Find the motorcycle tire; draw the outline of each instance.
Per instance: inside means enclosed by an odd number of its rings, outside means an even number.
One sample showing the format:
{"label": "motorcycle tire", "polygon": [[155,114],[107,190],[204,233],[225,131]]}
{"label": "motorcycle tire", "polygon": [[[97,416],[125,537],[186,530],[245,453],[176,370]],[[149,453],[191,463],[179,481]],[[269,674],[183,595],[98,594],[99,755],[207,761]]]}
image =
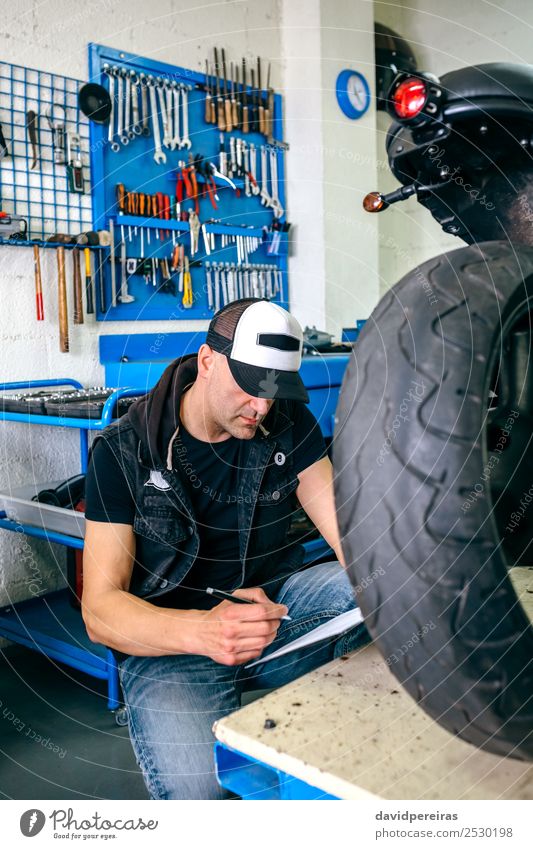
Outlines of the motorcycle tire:
{"label": "motorcycle tire", "polygon": [[512,246],[503,242],[487,242],[440,255],[410,272],[381,300],[360,334],[346,372],[337,411],[333,451],[336,503],[343,550],[352,583],[368,629],[392,672],[424,711],[448,731],[487,751],[523,760],[533,760],[533,627],[513,587],[509,569],[519,565],[533,566],[533,248]]}

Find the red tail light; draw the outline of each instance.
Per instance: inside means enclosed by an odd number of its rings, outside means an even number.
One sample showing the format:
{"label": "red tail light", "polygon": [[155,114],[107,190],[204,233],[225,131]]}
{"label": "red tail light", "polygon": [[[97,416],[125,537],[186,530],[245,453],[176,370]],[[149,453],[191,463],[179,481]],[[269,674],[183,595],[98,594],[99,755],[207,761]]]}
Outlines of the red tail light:
{"label": "red tail light", "polygon": [[394,92],[391,99],[394,112],[401,119],[408,119],[416,117],[422,110],[426,102],[428,94],[428,88],[425,82],[418,78],[410,77],[400,83]]}

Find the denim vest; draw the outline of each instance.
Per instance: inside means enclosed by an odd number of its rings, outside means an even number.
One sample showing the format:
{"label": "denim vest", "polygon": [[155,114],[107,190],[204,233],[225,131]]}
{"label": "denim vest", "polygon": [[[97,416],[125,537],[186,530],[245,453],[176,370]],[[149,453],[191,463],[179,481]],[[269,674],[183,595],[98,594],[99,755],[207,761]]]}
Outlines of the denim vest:
{"label": "denim vest", "polygon": [[[302,566],[303,546],[287,544],[287,535],[296,505],[295,491],[299,483],[292,466],[293,432],[290,410],[292,402],[277,401],[272,430],[266,431],[267,418],[252,440],[241,440],[239,456],[240,473],[236,495],[238,518],[240,556],[242,565],[241,586],[263,585],[266,593],[272,596],[287,577]],[[138,436],[126,416],[102,431],[101,435],[118,460],[127,480],[136,505],[134,528],[136,539],[136,553],[129,592],[145,599],[160,597],[183,583],[198,553],[200,541],[190,496],[181,474],[175,450],[171,470],[165,467],[155,468]]]}

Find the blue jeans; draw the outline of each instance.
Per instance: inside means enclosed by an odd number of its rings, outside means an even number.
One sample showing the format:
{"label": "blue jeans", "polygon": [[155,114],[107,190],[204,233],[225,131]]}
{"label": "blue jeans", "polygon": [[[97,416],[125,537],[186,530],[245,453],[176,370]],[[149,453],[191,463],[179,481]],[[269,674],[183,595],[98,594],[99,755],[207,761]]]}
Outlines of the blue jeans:
{"label": "blue jeans", "polygon": [[[152,799],[223,799],[231,796],[217,782],[214,772],[212,725],[215,721],[239,708],[242,692],[281,686],[333,659],[354,650],[368,639],[365,626],[361,624],[345,633],[247,670],[242,666],[227,667],[201,655],[170,655],[159,657],[129,656],[118,668],[129,719],[129,731],[135,755]],[[287,605],[292,622],[282,622],[275,640],[265,652],[264,656],[328,620],[356,606],[352,588],[339,562],[335,561],[314,566],[289,577],[273,600]]]}

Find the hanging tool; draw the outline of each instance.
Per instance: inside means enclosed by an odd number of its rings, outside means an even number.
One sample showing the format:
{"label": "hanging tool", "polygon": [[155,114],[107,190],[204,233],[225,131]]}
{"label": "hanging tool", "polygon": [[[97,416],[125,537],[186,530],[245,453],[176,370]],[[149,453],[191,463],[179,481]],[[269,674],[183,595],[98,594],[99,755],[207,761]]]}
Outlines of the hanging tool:
{"label": "hanging tool", "polygon": [[205,77],[205,89],[206,93],[205,102],[205,108],[204,119],[206,123],[214,123],[212,119],[213,115],[213,111],[212,108],[213,104],[211,90],[210,85],[208,60],[206,58],[205,63],[206,68]]}
{"label": "hanging tool", "polygon": [[175,148],[181,148],[182,145],[180,133],[180,87],[177,83],[173,82],[172,85],[173,109],[174,117],[174,123],[173,142]]}
{"label": "hanging tool", "polygon": [[257,57],[257,74],[258,96],[258,119],[259,131],[264,134],[265,132],[264,109],[262,98],[261,75],[261,62],[260,57]]}
{"label": "hanging tool", "polygon": [[214,306],[213,287],[211,272],[211,265],[208,261],[205,264],[206,284],[207,292],[208,308],[212,310]]}
{"label": "hanging tool", "polygon": [[239,89],[239,64],[235,62],[235,70],[234,93],[235,98],[234,119],[235,128],[237,129],[242,128],[242,106]]}
{"label": "hanging tool", "polygon": [[215,267],[214,278],[214,311],[217,312],[220,308],[220,275],[218,263]]}
{"label": "hanging tool", "polygon": [[271,206],[273,210],[275,218],[280,218],[283,216],[284,210],[279,199],[278,184],[277,161],[277,152],[275,148],[271,147],[269,152],[270,158],[271,191],[271,199],[272,201]]}
{"label": "hanging tool", "polygon": [[271,64],[269,64],[267,79],[267,104],[265,112],[265,133],[269,144],[272,144],[274,140],[273,135],[274,107],[275,109],[274,96],[274,90],[270,85]]}
{"label": "hanging tool", "polygon": [[12,215],[0,210],[0,237],[2,240],[9,239],[15,240],[20,239],[27,239],[27,221],[20,216]]}
{"label": "hanging tool", "polygon": [[171,150],[175,149],[176,144],[174,140],[173,111],[173,87],[177,84],[173,81],[166,79],[165,82],[166,107],[168,130],[170,141],[169,147]]}
{"label": "hanging tool", "polygon": [[70,191],[77,193],[84,193],[85,188],[84,183],[83,169],[81,155],[81,146],[80,135],[73,133],[67,133],[67,174]]}
{"label": "hanging tool", "polygon": [[72,251],[73,275],[74,312],[73,321],[75,325],[84,324],[83,313],[82,290],[81,278],[80,259],[80,252],[78,248],[74,248]]}
{"label": "hanging tool", "polygon": [[[165,206],[164,195],[161,191],[156,194],[156,216],[160,218],[165,218]],[[159,230],[160,239],[164,238],[163,230]]]}
{"label": "hanging tool", "polygon": [[114,71],[117,81],[117,102],[116,106],[117,114],[117,124],[115,136],[120,140],[115,142],[118,151],[120,144],[126,145],[129,141],[127,137],[124,136],[123,113],[124,85],[123,79],[124,69],[122,68],[115,67]]}
{"label": "hanging tool", "polygon": [[125,70],[126,85],[125,88],[125,112],[123,145],[134,138],[134,133],[131,124],[131,111],[132,99],[131,95],[132,89],[132,78],[136,73],[132,70]]}
{"label": "hanging tool", "polygon": [[65,248],[61,245],[57,250],[58,276],[58,316],[59,330],[60,352],[69,352],[68,322],[67,299],[65,268]]}
{"label": "hanging tool", "polygon": [[254,144],[250,144],[249,152],[250,166],[249,175],[251,186],[251,191],[254,196],[260,194],[260,188],[257,179],[257,150]]}
{"label": "hanging tool", "polygon": [[249,133],[249,112],[247,102],[247,94],[246,71],[246,61],[243,57],[242,64],[242,129],[243,133]]}
{"label": "hanging tool", "polygon": [[103,251],[98,251],[96,255],[96,275],[97,287],[99,298],[99,310],[101,314],[105,314],[106,310],[106,304],[104,280],[102,267],[103,255]]}
{"label": "hanging tool", "polygon": [[191,308],[193,304],[193,300],[192,281],[191,277],[188,257],[184,256],[183,288],[183,293],[182,304],[184,308]]}
{"label": "hanging tool", "polygon": [[38,117],[34,110],[29,110],[26,114],[26,125],[32,149],[33,161],[31,167],[31,171],[36,167],[38,155],[37,156],[38,138]]}
{"label": "hanging tool", "polygon": [[182,113],[182,136],[180,146],[182,148],[190,149],[192,147],[192,143],[189,137],[188,122],[188,93],[190,89],[188,86],[182,84],[181,89]]}
{"label": "hanging tool", "polygon": [[126,247],[126,243],[123,239],[120,246],[121,250],[121,284],[120,291],[118,296],[120,301],[123,303],[130,303],[135,301],[135,297],[130,294],[128,288],[127,260]]}
{"label": "hanging tool", "polygon": [[191,256],[194,256],[198,250],[199,242],[200,222],[198,216],[192,209],[189,214],[190,241],[191,245]]}
{"label": "hanging tool", "polygon": [[9,156],[9,152],[8,150],[7,143],[4,136],[3,131],[1,124],[0,125],[0,159]]}
{"label": "hanging tool", "polygon": [[161,138],[159,126],[159,122],[156,99],[155,87],[156,83],[154,79],[150,77],[147,82],[150,99],[152,126],[154,138],[154,159],[157,164],[164,164],[166,161],[166,155],[163,151],[161,145]]}
{"label": "hanging tool", "polygon": [[91,252],[89,248],[84,248],[85,270],[85,282],[86,304],[86,308],[87,314],[94,314],[93,281],[92,283],[91,261]]}
{"label": "hanging tool", "polygon": [[139,102],[139,89],[140,83],[138,75],[135,71],[131,71],[131,92],[132,114],[132,124],[131,129],[134,135],[141,136],[142,130],[140,121]]}
{"label": "hanging tool", "polygon": [[232,61],[230,64],[231,92],[231,115],[232,125],[234,129],[238,129],[238,113],[237,102],[235,94],[235,88],[234,65]]}
{"label": "hanging tool", "polygon": [[227,133],[232,131],[232,111],[226,65],[225,50],[223,47],[221,50],[224,81],[224,114]]}
{"label": "hanging tool", "polygon": [[151,134],[149,122],[148,97],[148,79],[145,73],[141,73],[139,78],[141,93],[142,124],[142,135],[147,136]]}
{"label": "hanging tool", "polygon": [[268,171],[267,148],[263,145],[261,148],[261,189],[260,196],[262,205],[272,206],[272,199],[268,192]]}
{"label": "hanging tool", "polygon": [[108,76],[109,82],[109,94],[111,106],[108,129],[108,141],[110,148],[113,152],[118,152],[120,147],[117,143],[113,141],[115,133],[115,122],[117,105],[115,95],[115,67],[112,68],[109,64],[105,63],[103,66],[103,72]]}
{"label": "hanging tool", "polygon": [[218,129],[223,132],[226,131],[225,111],[224,102],[221,90],[220,69],[218,58],[218,52],[216,46],[214,49],[216,82],[217,104],[217,121]]}
{"label": "hanging tool", "polygon": [[250,95],[251,103],[249,115],[250,131],[255,132],[259,132],[259,118],[258,113],[257,92],[254,68],[251,68],[250,72],[251,76],[251,91]]}
{"label": "hanging tool", "polygon": [[[54,161],[56,165],[62,165],[66,163],[65,144],[65,109],[62,104],[53,102],[46,110],[46,117],[52,133],[52,144]],[[63,120],[54,120],[54,111],[63,110]]]}
{"label": "hanging tool", "polygon": [[44,312],[42,288],[42,283],[40,263],[39,247],[36,245],[33,246],[34,259],[35,279],[36,310],[37,321],[41,321],[44,320]]}
{"label": "hanging tool", "polygon": [[116,268],[115,263],[115,240],[114,223],[111,218],[109,221],[109,228],[111,237],[109,257],[110,265],[111,287],[111,306],[115,307],[117,304]]}
{"label": "hanging tool", "polygon": [[163,131],[162,146],[168,149],[173,149],[174,144],[171,132],[166,100],[166,87],[165,83],[161,78],[157,78],[156,86],[159,103],[159,109],[161,116]]}

